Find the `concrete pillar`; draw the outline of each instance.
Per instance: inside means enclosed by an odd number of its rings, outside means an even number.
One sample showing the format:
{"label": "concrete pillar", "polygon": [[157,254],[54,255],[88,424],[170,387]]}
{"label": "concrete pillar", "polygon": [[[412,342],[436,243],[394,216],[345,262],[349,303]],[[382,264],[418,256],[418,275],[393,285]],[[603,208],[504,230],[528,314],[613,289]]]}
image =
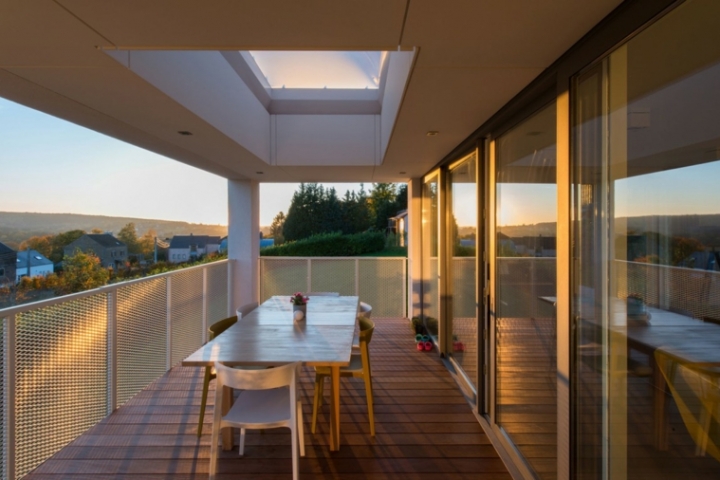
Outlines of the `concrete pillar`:
{"label": "concrete pillar", "polygon": [[408,318],[421,315],[422,301],[422,217],[422,189],[423,185],[422,178],[413,178],[408,183],[408,298],[408,308],[407,306]]}
{"label": "concrete pillar", "polygon": [[259,219],[259,183],[255,181],[228,180],[228,256],[231,261],[230,286],[231,295],[230,304],[230,313],[234,312],[239,307],[245,304],[259,301],[259,235],[260,230]]}

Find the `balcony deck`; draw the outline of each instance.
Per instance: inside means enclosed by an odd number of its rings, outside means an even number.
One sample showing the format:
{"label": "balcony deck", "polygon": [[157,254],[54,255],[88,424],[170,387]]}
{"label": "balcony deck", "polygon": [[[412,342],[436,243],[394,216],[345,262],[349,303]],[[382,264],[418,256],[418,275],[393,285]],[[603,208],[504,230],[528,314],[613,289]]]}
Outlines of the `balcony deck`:
{"label": "balcony deck", "polygon": [[[348,480],[371,478],[375,480],[435,479],[452,480],[482,478],[486,480],[510,479],[508,472],[473,415],[464,397],[436,354],[417,352],[406,320],[398,318],[376,318],[376,332],[370,345],[375,393],[376,438],[370,438],[362,379],[342,379],[342,446],[339,452],[331,453],[327,448],[328,404],[321,411],[317,434],[310,434],[313,376],[311,369],[305,369],[301,384],[304,406],[306,457],[300,460],[301,477],[318,479],[329,478]],[[207,478],[213,405],[207,409],[202,439],[196,437],[203,369],[176,367],[26,476],[27,480],[163,478],[178,480]],[[284,429],[248,433],[244,458],[237,457],[237,452],[223,452],[219,465],[219,479],[286,479],[291,477],[290,434]]]}

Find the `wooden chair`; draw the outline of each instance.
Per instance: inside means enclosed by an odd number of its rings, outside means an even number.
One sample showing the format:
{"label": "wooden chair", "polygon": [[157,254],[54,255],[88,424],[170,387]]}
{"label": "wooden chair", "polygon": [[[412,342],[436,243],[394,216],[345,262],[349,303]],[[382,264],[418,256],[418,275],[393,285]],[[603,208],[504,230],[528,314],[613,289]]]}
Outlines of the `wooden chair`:
{"label": "wooden chair", "polygon": [[[292,460],[293,479],[297,480],[299,475],[298,454],[298,443],[300,456],[305,456],[302,416],[302,406],[297,395],[297,379],[300,362],[289,364],[271,369],[255,370],[244,370],[227,367],[219,363],[214,364],[217,375],[216,395],[211,442],[210,467],[210,479],[214,479],[217,471],[220,430],[227,427],[240,428],[239,456],[243,456],[246,430],[286,427],[291,430]],[[226,386],[241,392],[230,409],[223,416],[222,412],[223,390]]]}
{"label": "wooden chair", "polygon": [[[369,319],[371,318],[372,310],[372,306],[364,302],[360,302],[358,310],[358,318],[363,317]],[[352,347],[354,349],[360,349],[359,336],[359,332],[355,332],[357,333],[354,335]]]}
{"label": "wooden chair", "polygon": [[[245,315],[249,313],[257,307],[258,303],[249,303],[238,308],[236,316],[227,318],[219,321],[212,325],[208,329],[208,341],[212,340],[229,328]],[[197,437],[200,438],[202,433],[210,381],[216,378],[213,367],[207,366],[205,372],[201,404],[201,408],[199,416]]]}
{"label": "wooden chair", "polygon": [[[352,354],[349,366],[341,368],[340,373],[340,377],[350,377],[363,378],[365,383],[366,398],[368,409],[371,436],[375,436],[372,381],[372,377],[369,353],[369,344],[371,340],[375,326],[372,321],[363,317],[359,317],[360,331],[359,337],[360,343],[360,352]],[[322,400],[324,385],[324,379],[332,374],[329,367],[316,367],[316,372],[313,409],[312,424],[311,431],[315,434],[318,408],[322,404]]]}

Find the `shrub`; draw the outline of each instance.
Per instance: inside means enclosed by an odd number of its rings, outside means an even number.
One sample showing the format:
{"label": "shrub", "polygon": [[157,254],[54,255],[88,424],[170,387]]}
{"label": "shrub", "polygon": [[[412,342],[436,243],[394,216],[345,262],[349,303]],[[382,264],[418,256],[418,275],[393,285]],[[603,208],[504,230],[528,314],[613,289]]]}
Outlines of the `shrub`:
{"label": "shrub", "polygon": [[327,256],[352,256],[381,251],[385,245],[385,238],[383,234],[378,232],[366,232],[357,234],[345,235],[337,232],[314,235],[301,240],[290,242],[280,245],[263,248],[260,252],[261,256],[297,256],[304,257]]}

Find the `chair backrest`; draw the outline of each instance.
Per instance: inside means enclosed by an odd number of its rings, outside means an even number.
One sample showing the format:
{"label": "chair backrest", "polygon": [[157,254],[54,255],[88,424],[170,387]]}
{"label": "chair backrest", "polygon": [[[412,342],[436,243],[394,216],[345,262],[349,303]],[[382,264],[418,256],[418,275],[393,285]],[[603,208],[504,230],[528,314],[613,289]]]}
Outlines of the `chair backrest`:
{"label": "chair backrest", "polygon": [[258,303],[257,302],[253,302],[241,306],[237,309],[236,313],[239,321],[243,316],[246,316],[258,307]]}
{"label": "chair backrest", "polygon": [[358,315],[362,317],[364,317],[368,319],[371,318],[372,310],[372,306],[364,302],[360,302],[359,306]]}
{"label": "chair backrest", "polygon": [[364,317],[359,317],[359,323],[360,329],[359,338],[361,345],[364,343],[369,344],[372,338],[375,326],[374,322],[369,319]]}
{"label": "chair backrest", "polygon": [[212,340],[226,330],[231,326],[237,322],[238,318],[237,316],[233,316],[219,321],[215,323],[208,328],[208,340]]}
{"label": "chair backrest", "polygon": [[288,386],[294,387],[297,373],[301,362],[297,362],[274,368],[258,370],[247,370],[230,368],[216,361],[215,366],[219,385],[226,386],[234,389],[249,390],[265,390]]}
{"label": "chair backrest", "polygon": [[657,349],[655,353],[656,364],[663,375],[671,392],[688,432],[696,444],[716,459],[720,461],[720,429],[711,428],[711,424],[720,422],[720,412],[717,408],[720,404],[720,362],[696,363],[688,361],[662,349]]}
{"label": "chair backrest", "polygon": [[304,294],[307,296],[340,296],[339,292],[312,292]]}

